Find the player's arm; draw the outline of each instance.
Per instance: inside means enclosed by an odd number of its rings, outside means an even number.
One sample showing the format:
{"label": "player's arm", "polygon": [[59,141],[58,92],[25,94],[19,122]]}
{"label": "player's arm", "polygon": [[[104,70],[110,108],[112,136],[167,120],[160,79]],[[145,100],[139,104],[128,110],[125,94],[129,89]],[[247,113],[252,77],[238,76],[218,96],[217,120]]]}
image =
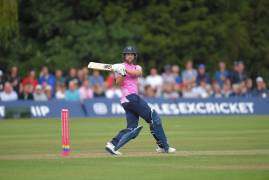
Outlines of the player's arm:
{"label": "player's arm", "polygon": [[132,76],[142,76],[143,72],[142,73],[142,68],[139,66],[137,66],[137,68],[133,70],[127,69],[126,68],[126,73]]}

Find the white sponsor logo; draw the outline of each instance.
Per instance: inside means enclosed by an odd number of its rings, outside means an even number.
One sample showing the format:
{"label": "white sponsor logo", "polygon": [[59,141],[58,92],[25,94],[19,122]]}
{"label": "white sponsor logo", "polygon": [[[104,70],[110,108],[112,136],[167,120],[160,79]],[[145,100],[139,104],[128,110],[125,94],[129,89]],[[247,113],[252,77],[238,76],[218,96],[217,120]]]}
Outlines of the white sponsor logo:
{"label": "white sponsor logo", "polygon": [[33,117],[46,117],[47,115],[50,111],[49,107],[48,106],[44,106],[45,105],[41,106],[31,106],[31,113]]}
{"label": "white sponsor logo", "polygon": [[94,103],[93,106],[93,110],[96,114],[101,115],[107,114],[108,112],[108,111],[107,107],[105,103]]}
{"label": "white sponsor logo", "polygon": [[151,108],[155,109],[159,114],[167,115],[188,114],[253,114],[254,112],[254,103],[252,102],[237,102],[233,103],[229,102],[218,103],[204,102],[198,102],[196,103],[174,103],[170,104],[168,103],[156,104],[158,103],[149,104]]}

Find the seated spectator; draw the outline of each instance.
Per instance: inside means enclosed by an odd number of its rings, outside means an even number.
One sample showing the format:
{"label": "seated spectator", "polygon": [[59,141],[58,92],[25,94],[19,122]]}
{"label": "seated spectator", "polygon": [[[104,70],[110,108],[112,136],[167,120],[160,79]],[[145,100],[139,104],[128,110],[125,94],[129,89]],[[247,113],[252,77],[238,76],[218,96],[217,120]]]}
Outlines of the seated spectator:
{"label": "seated spectator", "polygon": [[193,83],[189,83],[187,84],[183,87],[182,96],[184,98],[195,98],[199,97],[199,94],[193,90],[194,85]]}
{"label": "seated spectator", "polygon": [[0,93],[0,100],[3,101],[14,101],[18,99],[18,95],[16,91],[13,90],[13,87],[10,82],[5,82],[4,87],[4,91]]}
{"label": "seated spectator", "polygon": [[221,90],[221,88],[219,84],[217,83],[213,83],[212,86],[213,92],[212,97],[216,98],[220,98],[223,97]]}
{"label": "seated spectator", "polygon": [[23,91],[21,94],[20,92],[19,99],[24,100],[33,100],[33,93],[32,95],[33,91],[33,87],[32,84],[28,83],[30,84],[25,84],[23,87]]}
{"label": "seated spectator", "polygon": [[167,99],[171,99],[178,98],[179,96],[179,95],[175,88],[174,84],[170,83],[166,83],[163,87],[163,97]]}
{"label": "seated spectator", "polygon": [[10,72],[10,74],[8,75],[6,80],[12,85],[14,91],[16,91],[16,93],[19,93],[19,87],[21,79],[18,74],[18,67],[16,66],[12,66]]}
{"label": "seated spectator", "polygon": [[60,100],[65,99],[65,84],[59,83],[61,84],[57,84],[56,87],[56,91],[55,98],[58,99],[62,99]]}
{"label": "seated spectator", "polygon": [[239,86],[239,91],[238,96],[241,97],[249,97],[249,94],[247,93],[247,89],[245,81],[241,81],[241,82]]}
{"label": "seated spectator", "polygon": [[118,89],[118,87],[114,85],[115,86],[113,86],[105,91],[105,96],[108,98],[120,98],[122,96],[122,92],[121,91],[119,87]]}
{"label": "seated spectator", "polygon": [[57,69],[55,72],[55,78],[56,86],[60,84],[65,84],[65,80],[66,82],[64,75],[63,77],[63,73],[61,69]]}
{"label": "seated spectator", "polygon": [[265,98],[268,97],[268,92],[266,88],[266,85],[262,77],[261,78],[260,76],[256,78],[256,87],[254,91],[254,96]]}
{"label": "seated spectator", "polygon": [[163,79],[162,76],[159,75],[157,69],[155,68],[151,68],[150,73],[151,74],[147,76],[145,80],[145,84],[148,85],[150,85],[153,90],[158,94],[156,95],[160,95],[163,83]]}
{"label": "seated spectator", "polygon": [[37,78],[36,80],[36,75],[34,70],[31,70],[28,75],[28,76],[23,79],[21,83],[21,89],[23,90],[25,85],[31,84],[32,88],[33,86],[33,90],[34,90],[38,83]]}
{"label": "seated spectator", "polygon": [[232,87],[232,92],[231,97],[239,97],[240,95],[240,84],[233,84]]}
{"label": "seated spectator", "polygon": [[229,72],[230,71],[226,70],[226,65],[225,63],[221,61],[219,64],[219,71],[216,71],[214,76],[214,80],[217,81],[218,84],[222,87],[223,87],[225,81],[229,76]]}
{"label": "seated spectator", "polygon": [[143,93],[144,97],[155,97],[156,95],[156,90],[154,88],[153,89],[151,85],[146,85],[144,88],[144,95]]}
{"label": "seated spectator", "polygon": [[69,85],[72,80],[76,85],[79,85],[79,80],[77,76],[77,70],[74,68],[70,68],[68,77],[66,79],[66,86],[70,86]]}
{"label": "seated spectator", "polygon": [[4,74],[2,70],[0,70],[0,93],[4,88],[4,82],[5,84]]}
{"label": "seated spectator", "polygon": [[40,74],[38,81],[38,83],[42,85],[43,87],[50,86],[52,89],[53,92],[55,88],[55,79],[54,75],[50,74],[48,68],[45,66],[43,66],[41,71]]}
{"label": "seated spectator", "polygon": [[232,96],[232,90],[230,81],[226,81],[229,79],[227,79],[223,85],[223,87],[222,91],[223,97],[224,97],[228,98]]}
{"label": "seated spectator", "polygon": [[200,85],[200,82],[203,81],[204,81],[208,84],[210,84],[210,78],[208,74],[206,72],[205,65],[203,64],[199,64],[198,69],[198,74],[196,80],[196,84],[199,85]]}
{"label": "seated spectator", "polygon": [[93,98],[93,91],[90,86],[89,80],[87,79],[84,80],[82,85],[79,89],[80,100],[83,101],[87,99],[89,99]]}
{"label": "seated spectator", "polygon": [[79,91],[78,91],[76,82],[75,81],[71,81],[69,82],[69,86],[68,90],[65,91],[65,100],[72,101],[79,101],[80,99]]}
{"label": "seated spectator", "polygon": [[200,81],[200,85],[193,88],[193,92],[197,94],[197,97],[202,98],[206,98],[210,96],[211,96],[212,92],[210,84],[207,83],[206,80],[202,79]]}
{"label": "seated spectator", "polygon": [[53,93],[52,95],[53,92],[52,87],[49,85],[48,85],[44,87],[44,92],[48,99],[48,100],[52,99]]}
{"label": "seated spectator", "polygon": [[35,90],[33,94],[33,97],[35,101],[47,101],[48,99],[46,95],[43,90],[41,85],[37,85]]}
{"label": "seated spectator", "polygon": [[245,84],[246,82],[247,93],[248,97],[254,96],[253,95],[253,90],[254,92],[253,88],[253,84],[252,79],[248,78],[247,80],[246,78]]}
{"label": "seated spectator", "polygon": [[95,84],[93,87],[94,97],[105,97],[104,89],[103,88],[100,84]]}
{"label": "seated spectator", "polygon": [[102,75],[100,75],[100,71],[96,70],[93,70],[93,75],[89,76],[89,81],[92,86],[95,86],[97,84],[103,88],[104,86],[104,79]]}
{"label": "seated spectator", "polygon": [[191,87],[193,83],[194,85],[196,82],[197,75],[198,75],[196,70],[194,69],[193,68],[193,64],[191,60],[187,61],[187,62],[185,67],[187,68],[183,71],[182,76],[183,82],[185,85],[190,84],[191,84]]}
{"label": "seated spectator", "polygon": [[142,76],[138,77],[138,90],[139,94],[144,94],[145,80],[146,79]]}

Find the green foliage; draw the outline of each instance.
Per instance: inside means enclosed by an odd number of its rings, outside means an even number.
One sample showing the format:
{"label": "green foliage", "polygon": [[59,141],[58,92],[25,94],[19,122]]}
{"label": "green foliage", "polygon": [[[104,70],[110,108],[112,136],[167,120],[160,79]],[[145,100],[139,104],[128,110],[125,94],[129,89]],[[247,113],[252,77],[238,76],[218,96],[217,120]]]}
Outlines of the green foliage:
{"label": "green foliage", "polygon": [[[1,0],[0,10],[6,9],[0,13],[7,15],[0,17],[0,35],[5,42],[0,48],[0,61],[3,68],[7,68],[16,62],[26,71],[31,67],[40,68],[43,64],[53,68],[69,69],[71,66],[78,67],[84,66],[91,60],[111,63],[120,62],[122,48],[129,44],[138,48],[139,54],[139,63],[148,68],[154,66],[160,69],[166,64],[179,64],[182,68],[186,60],[192,59],[197,63],[206,63],[210,71],[215,71],[218,61],[225,59],[230,66],[234,60],[244,60],[251,76],[261,75],[268,78],[269,56],[269,27],[268,23],[269,15],[268,11],[269,3],[265,0],[240,0],[236,1],[228,0],[179,0],[159,1],[155,0],[143,1],[129,1],[117,0],[113,1],[95,0],[70,0],[64,1],[52,0],[48,1],[36,0],[7,1]],[[18,22],[20,29],[20,36],[12,36],[18,33]],[[16,14],[19,10],[19,22]],[[13,13],[3,13],[9,11]],[[19,2],[19,8],[16,7]]]}

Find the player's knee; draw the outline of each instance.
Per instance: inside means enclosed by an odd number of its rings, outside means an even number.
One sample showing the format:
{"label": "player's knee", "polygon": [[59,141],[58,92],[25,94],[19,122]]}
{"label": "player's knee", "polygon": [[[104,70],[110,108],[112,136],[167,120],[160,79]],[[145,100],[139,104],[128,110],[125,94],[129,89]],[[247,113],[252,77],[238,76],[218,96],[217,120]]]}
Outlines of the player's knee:
{"label": "player's knee", "polygon": [[153,110],[151,111],[151,115],[152,123],[155,125],[160,125],[161,123],[161,119],[155,110]]}

